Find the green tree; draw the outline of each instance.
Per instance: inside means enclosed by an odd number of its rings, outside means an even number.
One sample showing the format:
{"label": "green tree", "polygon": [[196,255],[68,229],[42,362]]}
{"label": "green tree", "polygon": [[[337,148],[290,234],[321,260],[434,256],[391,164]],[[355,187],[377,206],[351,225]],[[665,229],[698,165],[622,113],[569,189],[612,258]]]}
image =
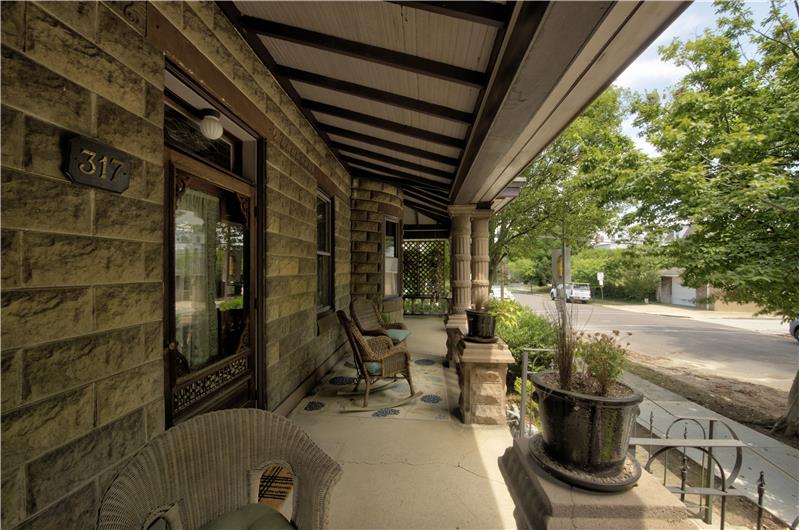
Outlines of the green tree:
{"label": "green tree", "polygon": [[[715,4],[718,15],[717,27],[686,43],[676,40],[659,50],[663,59],[687,68],[690,72],[664,97],[653,91],[638,98],[635,104],[636,123],[661,155],[630,181],[629,195],[636,200],[636,210],[630,217],[646,233],[657,238],[688,225],[692,227],[689,237],[673,240],[663,248],[673,265],[683,267],[685,284],[696,287],[708,283],[722,290],[722,299],[734,302],[755,302],[765,310],[793,319],[798,315],[798,39],[796,22],[784,13],[783,4],[773,2],[768,18],[758,26],[742,1],[720,1]],[[753,56],[746,55],[746,49],[755,49]]]}
{"label": "green tree", "polygon": [[608,225],[615,216],[619,205],[619,198],[615,192],[619,180],[636,171],[642,158],[630,139],[622,133],[622,123],[627,111],[624,92],[612,86],[606,91],[562,132],[524,171],[525,182],[518,197],[490,220],[490,278],[494,281],[499,264],[507,257],[513,258],[528,257],[559,247],[562,230],[568,245],[575,247],[578,242],[587,240],[598,230]]}
{"label": "green tree", "polygon": [[[662,57],[690,70],[670,94],[662,98],[655,91],[642,96],[636,105],[636,123],[662,155],[632,181],[630,190],[639,203],[634,217],[647,232],[658,235],[686,224],[692,227],[691,235],[665,246],[666,253],[677,266],[684,267],[683,279],[690,287],[708,283],[723,290],[722,299],[734,302],[753,302],[788,319],[798,315],[798,33],[795,17],[787,16],[783,2],[772,2],[768,18],[757,24],[743,0],[716,2],[717,27],[688,42],[675,41],[660,50]],[[798,432],[798,379],[796,375],[783,418],[774,426],[793,436]],[[749,57],[745,49],[755,49]]]}
{"label": "green tree", "polygon": [[625,249],[586,249],[573,256],[572,265],[572,277],[575,282],[589,283],[593,286],[597,286],[597,272],[601,271],[605,272],[604,283],[604,292],[607,297],[628,299],[641,301],[644,297],[654,299],[660,278],[658,272],[663,266],[662,259],[651,247],[643,246],[636,246]]}

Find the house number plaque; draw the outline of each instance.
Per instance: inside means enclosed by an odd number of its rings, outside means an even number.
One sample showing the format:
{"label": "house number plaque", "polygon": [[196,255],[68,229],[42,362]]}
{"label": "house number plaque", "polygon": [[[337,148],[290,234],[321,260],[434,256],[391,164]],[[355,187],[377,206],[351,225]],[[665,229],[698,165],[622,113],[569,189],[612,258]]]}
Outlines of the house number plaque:
{"label": "house number plaque", "polygon": [[131,163],[128,155],[115,149],[82,136],[77,136],[68,140],[65,163],[65,173],[74,182],[114,192],[121,193],[128,189],[129,185]]}

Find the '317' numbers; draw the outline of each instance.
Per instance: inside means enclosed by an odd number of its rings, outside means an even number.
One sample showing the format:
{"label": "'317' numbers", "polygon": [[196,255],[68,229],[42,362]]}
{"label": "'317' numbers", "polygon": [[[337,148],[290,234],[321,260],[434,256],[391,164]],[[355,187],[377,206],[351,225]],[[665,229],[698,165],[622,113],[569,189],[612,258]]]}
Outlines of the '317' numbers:
{"label": "'317' numbers", "polygon": [[83,136],[74,136],[66,142],[64,156],[64,172],[72,181],[76,183],[117,193],[121,193],[128,189],[131,173],[131,158],[128,154],[113,147]]}
{"label": "'317' numbers", "polygon": [[[109,163],[109,158],[104,155],[97,159],[97,153],[85,148],[81,150],[81,154],[85,156],[85,161],[78,166],[80,171],[86,175],[93,176],[103,179],[114,180],[118,171],[124,164],[122,161],[112,158]],[[111,169],[110,176],[108,170],[110,165]]]}

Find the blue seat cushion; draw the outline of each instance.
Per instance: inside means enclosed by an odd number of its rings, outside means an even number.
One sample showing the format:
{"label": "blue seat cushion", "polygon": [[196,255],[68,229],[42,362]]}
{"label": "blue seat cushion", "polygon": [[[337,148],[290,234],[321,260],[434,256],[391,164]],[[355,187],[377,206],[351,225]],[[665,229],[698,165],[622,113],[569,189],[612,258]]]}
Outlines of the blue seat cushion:
{"label": "blue seat cushion", "polygon": [[405,329],[388,329],[386,331],[393,342],[393,344],[398,344],[406,339],[410,335],[410,331]]}
{"label": "blue seat cushion", "polygon": [[248,504],[236,510],[226,513],[202,526],[199,530],[293,530],[294,527],[284,517],[280,512],[269,506],[262,504]]}
{"label": "blue seat cushion", "polygon": [[368,373],[373,376],[377,376],[381,375],[382,371],[382,367],[380,362],[373,361],[369,361],[364,363],[364,365]]}

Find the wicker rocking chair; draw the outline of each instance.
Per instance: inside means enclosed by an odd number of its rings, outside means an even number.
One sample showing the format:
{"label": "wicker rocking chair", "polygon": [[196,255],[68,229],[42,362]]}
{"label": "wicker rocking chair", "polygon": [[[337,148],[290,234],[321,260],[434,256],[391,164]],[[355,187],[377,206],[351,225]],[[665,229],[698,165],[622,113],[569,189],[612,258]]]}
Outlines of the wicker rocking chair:
{"label": "wicker rocking chair", "polygon": [[366,388],[364,394],[363,406],[368,408],[368,397],[373,386],[382,379],[392,377],[396,379],[398,375],[403,375],[408,382],[411,397],[415,396],[410,367],[410,355],[404,343],[393,345],[391,339],[385,336],[367,337],[363,336],[355,323],[348,318],[344,311],[338,310],[337,315],[347,335],[354,357],[357,373],[356,382],[352,392],[356,391],[361,381],[365,381]]}
{"label": "wicker rocking chair", "polygon": [[373,302],[365,298],[356,298],[351,301],[350,306],[350,313],[358,328],[361,334],[369,336],[385,336],[391,338],[394,344],[402,343],[406,339],[410,333],[404,323],[383,323],[381,319],[377,308]]}
{"label": "wicker rocking chair", "polygon": [[[333,486],[343,474],[340,466],[327,455],[298,427],[284,417],[257,409],[233,409],[199,415],[172,428],[150,441],[118,474],[104,495],[100,506],[97,528],[101,530],[127,530],[148,528],[164,520],[173,528],[189,530],[212,528],[288,528],[311,530],[327,527],[329,504]],[[291,523],[277,511],[259,503],[259,481],[265,469],[275,463],[289,468],[295,478]],[[240,523],[244,518],[250,525]]]}

